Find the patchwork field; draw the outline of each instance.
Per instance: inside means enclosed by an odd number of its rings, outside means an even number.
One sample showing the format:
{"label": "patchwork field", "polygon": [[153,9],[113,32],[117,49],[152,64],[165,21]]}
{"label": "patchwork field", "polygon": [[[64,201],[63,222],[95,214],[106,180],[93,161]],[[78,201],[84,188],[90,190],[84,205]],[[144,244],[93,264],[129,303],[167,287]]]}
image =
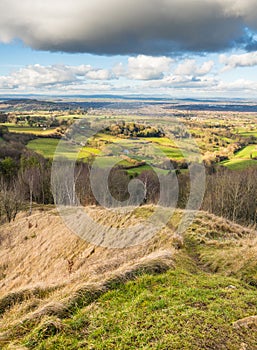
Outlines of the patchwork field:
{"label": "patchwork field", "polygon": [[[167,173],[160,164],[166,160],[171,160],[178,165],[184,163],[185,158],[190,163],[188,156],[193,150],[193,143],[197,144],[199,149],[191,159],[195,161],[199,161],[199,153],[203,156],[206,162],[219,164],[233,170],[240,170],[257,165],[257,150],[256,146],[257,140],[256,117],[254,113],[220,113],[210,112],[206,113],[197,111],[184,115],[180,110],[178,118],[168,114],[159,118],[152,115],[132,115],[128,112],[122,115],[118,112],[108,111],[97,114],[64,113],[59,112],[53,113],[40,111],[29,114],[30,122],[36,123],[38,119],[43,123],[50,119],[58,123],[65,130],[76,120],[81,120],[94,125],[105,123],[112,125],[118,124],[122,121],[128,125],[139,122],[149,128],[154,127],[167,130],[167,135],[163,137],[122,137],[104,132],[100,132],[89,140],[85,146],[83,133],[75,136],[75,142],[64,144],[63,150],[60,155],[71,160],[79,159],[86,162],[96,157],[98,166],[102,168],[111,166],[116,161],[122,166],[127,167],[130,175],[136,174],[149,169],[153,165],[157,166],[159,173]],[[50,138],[57,131],[57,127],[38,127],[26,125],[26,113],[17,114],[16,119],[23,118],[22,124],[8,122],[0,125],[7,126],[10,133],[31,134],[38,136],[50,136],[44,140],[39,138],[28,143],[27,147],[47,158],[53,158],[58,141]],[[138,167],[135,162],[140,163]],[[166,137],[171,134],[171,138]]]}
{"label": "patchwork field", "polygon": [[[183,160],[183,156],[182,151],[175,147],[173,142],[166,138],[151,138],[123,139],[105,134],[99,134],[88,144],[90,145],[83,146],[69,142],[62,141],[62,149],[58,156],[66,158],[70,160],[82,160],[86,162],[93,157],[96,159],[94,164],[100,168],[105,168],[112,167],[115,163],[125,168],[128,168],[127,172],[131,175],[141,173],[142,171],[151,169],[151,164],[159,160],[171,159],[172,160]],[[46,158],[53,159],[58,144],[61,140],[49,138],[39,138],[29,142],[27,145],[28,148],[40,154]],[[168,171],[157,167],[156,168],[158,173],[166,174]],[[92,148],[91,144],[97,146]]]}

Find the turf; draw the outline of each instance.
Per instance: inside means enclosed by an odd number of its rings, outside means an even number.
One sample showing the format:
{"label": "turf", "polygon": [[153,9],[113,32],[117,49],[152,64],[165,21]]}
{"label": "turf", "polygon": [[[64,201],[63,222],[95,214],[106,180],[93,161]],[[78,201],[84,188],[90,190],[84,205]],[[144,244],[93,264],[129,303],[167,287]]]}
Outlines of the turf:
{"label": "turf", "polygon": [[244,148],[235,154],[235,156],[231,159],[227,161],[221,162],[221,164],[232,170],[243,170],[250,167],[253,167],[257,166],[257,160],[251,158],[257,157],[257,145],[253,144],[255,145],[249,145]]}
{"label": "turf", "polygon": [[[67,142],[66,144],[62,141],[62,151],[57,155],[64,157],[71,160],[82,159],[86,159],[90,156],[98,154],[100,151],[97,149],[90,147],[81,147],[72,145]],[[38,138],[40,139],[33,140],[28,143],[27,147],[32,150],[39,153],[45,157],[52,159],[55,154],[56,148],[60,140],[56,139],[48,138]]]}
{"label": "turf", "polygon": [[247,146],[238,152],[236,153],[235,158],[238,159],[243,159],[247,158],[250,159],[251,155],[251,153],[253,157],[257,156],[257,145],[251,145]]}
{"label": "turf", "polygon": [[231,170],[242,170],[246,169],[250,167],[256,167],[257,165],[257,160],[251,160],[237,159],[233,159],[228,161],[222,162],[220,164],[225,166]]}
{"label": "turf", "polygon": [[[135,281],[120,285],[103,295],[88,308],[77,310],[76,314],[62,322],[62,327],[45,330],[42,326],[35,329],[23,340],[23,344],[31,349],[114,349],[182,349],[186,350],[213,349],[238,349],[238,345],[244,341],[257,346],[257,333],[254,329],[249,332],[235,331],[232,326],[233,322],[248,315],[256,314],[256,292],[254,288],[247,286],[235,279],[201,272],[194,274],[182,269],[178,269],[158,276],[143,275]],[[230,289],[231,284],[235,289]]]}
{"label": "turf", "polygon": [[159,168],[155,167],[153,168],[149,165],[143,165],[141,166],[132,168],[127,170],[127,173],[134,176],[140,174],[145,171],[153,170],[157,175],[164,175],[168,173],[168,170],[166,170]]}

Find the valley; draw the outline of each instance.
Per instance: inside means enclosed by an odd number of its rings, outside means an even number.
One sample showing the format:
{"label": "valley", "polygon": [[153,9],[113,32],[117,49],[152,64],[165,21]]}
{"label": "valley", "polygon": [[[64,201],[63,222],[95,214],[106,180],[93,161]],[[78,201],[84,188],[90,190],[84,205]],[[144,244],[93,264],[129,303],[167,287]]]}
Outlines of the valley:
{"label": "valley", "polygon": [[[226,110],[209,109],[209,103],[188,110],[184,104],[173,106],[167,102],[148,100],[139,106],[133,102],[110,100],[112,106],[101,103],[96,109],[96,101],[84,103],[25,100],[2,104],[0,122],[0,349],[7,349],[163,349],[214,350],[257,349],[257,308],[256,299],[257,277],[257,237],[256,233],[257,215],[257,115],[251,111],[234,110],[236,106],[227,104]],[[56,169],[59,177],[56,184],[53,179]]]}

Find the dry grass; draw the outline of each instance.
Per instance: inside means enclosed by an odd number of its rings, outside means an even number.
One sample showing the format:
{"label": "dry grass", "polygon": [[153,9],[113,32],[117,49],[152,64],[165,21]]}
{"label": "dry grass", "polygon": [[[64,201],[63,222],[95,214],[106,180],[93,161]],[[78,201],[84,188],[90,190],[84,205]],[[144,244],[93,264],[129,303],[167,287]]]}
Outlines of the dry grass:
{"label": "dry grass", "polygon": [[[172,246],[172,240],[177,241],[176,237],[170,229],[164,229],[147,244],[126,249],[111,249],[93,246],[74,234],[68,229],[54,210],[46,212],[37,211],[30,217],[22,215],[13,223],[2,226],[0,233],[1,240],[0,251],[0,277],[0,297],[10,292],[36,288],[44,289],[57,287],[71,282],[97,280],[98,276],[115,270],[126,263],[145,256],[158,249]],[[88,208],[93,219],[101,219],[102,224],[109,225],[111,221],[118,227],[137,223],[144,220],[138,217],[134,217],[129,214],[125,215],[117,214],[102,209]]]}
{"label": "dry grass", "polygon": [[[126,249],[110,249],[92,246],[71,232],[64,224],[54,209],[44,212],[39,210],[29,217],[24,214],[20,215],[15,222],[1,227],[0,265],[2,273],[2,277],[0,281],[0,313],[3,317],[0,321],[0,326],[15,322],[18,315],[22,318],[32,311],[37,315],[42,307],[46,311],[52,299],[59,302],[90,283],[95,285],[101,281],[106,281],[119,275],[118,279],[130,278],[139,271],[154,273],[166,268],[166,262],[156,261],[156,255],[152,255],[148,262],[146,256],[161,249],[168,249],[173,252],[173,232],[168,228],[163,230],[147,244]],[[128,214],[123,215],[118,213],[109,212],[103,209],[95,208],[87,208],[91,216],[96,220],[100,218],[102,223],[108,225],[111,221],[118,227],[134,224],[144,220],[144,217],[132,216]],[[148,207],[150,213],[152,208]]]}
{"label": "dry grass", "polygon": [[[128,263],[133,263],[137,260],[158,250],[175,248],[179,249],[183,248],[183,239],[175,231],[183,212],[178,210],[166,227],[145,244],[125,249],[111,249],[93,246],[69,231],[54,209],[47,212],[37,211],[30,217],[26,217],[24,213],[13,223],[1,226],[0,235],[1,239],[0,252],[0,298],[11,292],[24,294],[24,290],[52,290],[66,285],[99,280]],[[187,230],[186,235],[207,246],[228,247],[228,250],[219,250],[221,260],[223,254],[228,254],[231,247],[237,247],[230,252],[235,257],[241,254],[245,259],[253,260],[257,252],[257,240],[253,239],[255,232],[210,214],[199,212],[191,227]],[[118,213],[99,208],[88,208],[87,211],[94,220],[98,220],[103,225],[111,225],[117,228],[132,226],[141,222],[143,224],[146,217],[153,212],[154,208],[150,206],[137,210],[134,215]],[[243,265],[242,259],[240,259],[238,269]],[[45,292],[42,292],[40,297],[44,297]]]}
{"label": "dry grass", "polygon": [[207,213],[200,212],[189,230],[188,230],[186,239],[189,250],[191,249],[201,265],[213,272],[221,272],[227,275],[236,275],[253,285],[257,285],[257,232],[250,228],[246,228],[228,221],[223,218],[219,218]]}
{"label": "dry grass", "polygon": [[[4,315],[2,325],[5,324],[5,330],[0,335],[0,344],[7,342],[14,338],[18,339],[26,334],[28,329],[42,323],[46,317],[55,317],[58,322],[62,319],[70,316],[78,309],[89,305],[100,297],[104,293],[115,288],[120,283],[124,283],[146,273],[149,274],[158,274],[166,271],[174,266],[173,257],[174,251],[158,251],[147,256],[126,264],[119,268],[114,272],[109,272],[101,276],[102,282],[93,282],[85,284],[77,282],[75,285],[68,285],[63,289],[61,294],[56,293],[55,298],[61,299],[58,301],[53,301],[49,298],[36,305],[36,310],[28,313],[28,302],[24,299],[15,299],[13,303],[8,303],[8,308],[18,303],[25,301],[22,309],[22,305],[16,305],[11,312]],[[10,299],[11,293],[1,300]],[[62,294],[68,294],[63,299]],[[25,315],[22,317],[21,308]],[[19,315],[19,320],[17,323],[17,315]],[[10,315],[15,315],[15,317],[10,317]],[[24,309],[27,311],[24,313]]]}
{"label": "dry grass", "polygon": [[[1,226],[0,235],[1,239],[0,248],[0,344],[4,344],[15,337],[18,339],[23,336],[31,326],[42,327],[42,332],[57,331],[62,325],[60,320],[73,313],[75,309],[90,305],[104,293],[120,283],[135,279],[138,275],[162,273],[174,267],[179,257],[185,255],[185,264],[193,264],[187,254],[193,257],[199,265],[212,271],[224,271],[228,274],[238,274],[256,268],[257,246],[256,232],[203,212],[198,213],[193,223],[186,232],[184,238],[175,233],[183,212],[178,210],[165,228],[164,228],[145,244],[135,246],[125,249],[110,249],[91,245],[70,231],[62,221],[55,210],[45,211],[35,211],[33,215],[29,217],[22,213],[15,222]],[[154,211],[154,207],[147,206],[131,214],[126,212],[120,213],[93,207],[87,209],[88,214],[103,225],[121,228],[137,224],[144,224],[145,219]]]}

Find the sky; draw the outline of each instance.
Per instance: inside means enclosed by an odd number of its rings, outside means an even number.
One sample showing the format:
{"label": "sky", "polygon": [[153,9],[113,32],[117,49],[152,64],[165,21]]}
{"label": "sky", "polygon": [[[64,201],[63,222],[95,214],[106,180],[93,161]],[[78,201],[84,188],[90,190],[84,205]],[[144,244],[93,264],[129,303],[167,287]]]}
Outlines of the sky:
{"label": "sky", "polygon": [[55,95],[129,94],[158,96],[183,97],[231,97],[256,99],[257,86],[257,0],[64,0],[0,0],[0,94],[32,94]]}

